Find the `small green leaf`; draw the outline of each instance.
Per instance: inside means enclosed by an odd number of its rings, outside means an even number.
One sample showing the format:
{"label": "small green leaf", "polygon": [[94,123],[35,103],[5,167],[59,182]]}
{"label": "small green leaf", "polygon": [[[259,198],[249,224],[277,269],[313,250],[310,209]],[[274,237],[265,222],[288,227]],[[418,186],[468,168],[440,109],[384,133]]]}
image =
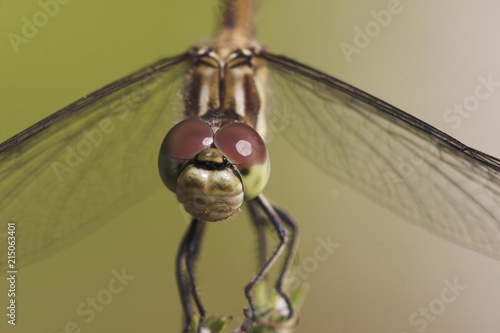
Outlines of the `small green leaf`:
{"label": "small green leaf", "polygon": [[[285,301],[272,289],[264,282],[260,282],[255,286],[254,299],[258,312],[257,320],[252,325],[245,333],[292,333],[296,327],[298,322],[298,312],[306,294],[307,288],[300,286],[290,293],[290,300],[295,311],[294,316],[290,319],[285,319],[287,309]],[[206,318],[203,324],[202,333],[224,333],[228,325],[233,318],[215,314]],[[197,333],[197,329],[198,317],[192,319],[194,320],[188,333]],[[240,333],[244,332],[241,327],[231,333]]]}

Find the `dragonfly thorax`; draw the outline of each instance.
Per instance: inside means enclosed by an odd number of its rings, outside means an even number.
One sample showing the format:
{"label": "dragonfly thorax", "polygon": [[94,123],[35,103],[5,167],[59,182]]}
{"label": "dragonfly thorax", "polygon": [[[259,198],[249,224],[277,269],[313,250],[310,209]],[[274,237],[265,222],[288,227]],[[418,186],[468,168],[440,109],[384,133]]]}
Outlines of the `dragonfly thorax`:
{"label": "dragonfly thorax", "polygon": [[265,88],[267,77],[267,71],[261,60],[255,57],[256,49],[252,48],[228,47],[220,47],[212,45],[199,45],[191,50],[190,54],[193,65],[187,74],[185,87],[183,93],[185,105],[185,117],[190,118],[200,118],[214,127],[221,127],[231,122],[242,122],[252,127],[265,139],[266,135],[266,101],[267,97]]}

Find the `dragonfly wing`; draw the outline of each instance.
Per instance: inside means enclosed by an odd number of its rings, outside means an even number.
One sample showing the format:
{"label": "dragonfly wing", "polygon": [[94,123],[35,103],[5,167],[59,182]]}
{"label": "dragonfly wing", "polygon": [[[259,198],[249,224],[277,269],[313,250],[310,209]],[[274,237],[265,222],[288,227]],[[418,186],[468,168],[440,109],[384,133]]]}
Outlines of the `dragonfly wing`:
{"label": "dragonfly wing", "polygon": [[288,141],[315,165],[331,176],[362,193],[406,219],[441,237],[496,259],[500,261],[500,160],[466,146],[437,129],[402,111],[350,85],[288,58],[265,53],[263,57],[268,61],[272,88],[272,108],[275,119],[271,119],[271,124],[278,122],[285,126],[276,126],[276,130],[282,130]]}
{"label": "dragonfly wing", "polygon": [[[79,100],[45,119],[0,145],[0,157],[1,235],[7,235],[7,222],[16,222],[16,256],[19,266],[42,258],[73,244],[95,230],[130,206],[155,191],[162,184],[157,170],[157,160],[160,144],[173,122],[173,117],[182,107],[181,90],[187,63],[185,55],[165,59],[113,83]],[[6,262],[6,251],[0,251],[1,261]],[[7,241],[4,236],[0,242]]]}

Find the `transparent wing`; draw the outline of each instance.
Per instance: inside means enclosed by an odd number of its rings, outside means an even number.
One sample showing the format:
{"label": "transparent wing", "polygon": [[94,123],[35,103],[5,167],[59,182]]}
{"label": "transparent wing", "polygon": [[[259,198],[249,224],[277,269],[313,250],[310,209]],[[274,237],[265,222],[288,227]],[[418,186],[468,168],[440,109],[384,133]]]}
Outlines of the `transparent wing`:
{"label": "transparent wing", "polygon": [[[186,55],[165,59],[111,84],[79,100],[73,104],[57,112],[0,145],[0,232],[5,237],[8,222],[16,222],[16,250],[18,266],[40,259],[72,244],[94,231],[129,206],[150,194],[161,185],[157,169],[157,158],[160,144],[172,124],[172,115],[176,114],[182,106],[180,92],[186,67]],[[7,251],[0,251],[0,262],[6,262]],[[5,242],[6,238],[0,238],[0,242]]]}
{"label": "transparent wing", "polygon": [[283,133],[292,144],[315,165],[338,180],[352,187],[406,219],[441,237],[496,259],[500,261],[500,160],[468,147],[433,127],[398,109],[356,88],[318,71],[282,56],[262,54],[269,64],[272,89],[271,103],[272,113],[285,125]]}

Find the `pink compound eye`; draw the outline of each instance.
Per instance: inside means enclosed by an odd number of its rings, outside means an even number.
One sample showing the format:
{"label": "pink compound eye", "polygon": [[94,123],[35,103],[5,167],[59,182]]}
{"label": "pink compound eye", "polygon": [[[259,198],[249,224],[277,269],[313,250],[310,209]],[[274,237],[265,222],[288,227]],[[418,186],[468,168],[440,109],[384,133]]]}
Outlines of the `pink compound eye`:
{"label": "pink compound eye", "polygon": [[267,159],[267,152],[265,144],[263,140],[260,136],[254,129],[247,125],[242,123],[231,123],[219,129],[214,136],[214,140],[215,144],[232,164],[245,168],[249,168],[255,165],[264,164]]}
{"label": "pink compound eye", "polygon": [[203,121],[195,119],[186,119],[175,125],[168,133],[162,143],[161,150],[161,154],[171,159],[182,160],[188,160],[192,158],[204,148],[208,148],[213,143],[213,133],[211,127]]}

